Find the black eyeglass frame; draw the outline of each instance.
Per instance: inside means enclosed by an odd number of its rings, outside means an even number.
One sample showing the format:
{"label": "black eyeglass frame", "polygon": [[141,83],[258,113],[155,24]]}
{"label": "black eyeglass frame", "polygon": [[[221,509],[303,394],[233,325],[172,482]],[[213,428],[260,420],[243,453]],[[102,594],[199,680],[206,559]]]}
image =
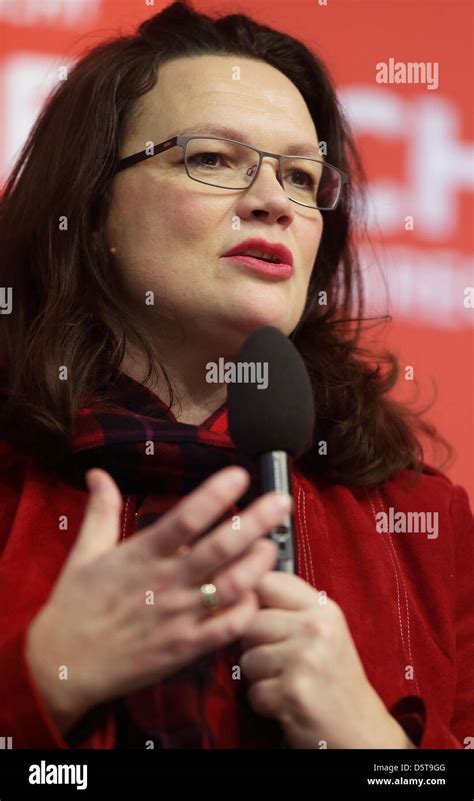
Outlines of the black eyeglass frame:
{"label": "black eyeglass frame", "polygon": [[[287,196],[291,200],[299,205],[321,211],[331,211],[336,209],[339,203],[342,192],[343,185],[349,182],[348,174],[337,167],[322,160],[305,156],[278,154],[261,150],[257,148],[235,140],[222,137],[198,135],[179,135],[153,146],[151,154],[149,148],[119,160],[115,166],[115,173],[119,172],[140,162],[151,158],[176,146],[182,147],[186,172],[190,179],[204,184],[237,191],[242,191],[251,187],[259,173],[263,157],[270,157],[278,160],[278,180],[283,189],[284,188],[282,175],[281,158],[300,158],[310,160],[331,168],[340,174],[339,190],[335,203],[330,207],[318,207],[303,203]],[[209,183],[196,178],[190,174],[187,162],[187,143],[194,139],[214,139],[220,141],[226,141],[246,147],[258,154],[259,158],[258,166],[250,183],[245,187],[236,188]]]}

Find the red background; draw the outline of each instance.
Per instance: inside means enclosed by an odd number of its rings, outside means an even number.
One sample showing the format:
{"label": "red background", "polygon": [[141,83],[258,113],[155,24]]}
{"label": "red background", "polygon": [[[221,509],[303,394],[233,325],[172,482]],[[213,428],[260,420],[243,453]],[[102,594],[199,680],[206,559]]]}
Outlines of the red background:
{"label": "red background", "polygon": [[[370,313],[392,313],[392,324],[374,329],[374,345],[388,345],[401,356],[402,376],[397,392],[407,398],[417,397],[419,405],[429,401],[436,385],[437,399],[427,415],[455,448],[455,461],[444,470],[454,481],[474,490],[473,449],[473,309],[464,308],[464,288],[474,285],[472,265],[473,175],[472,115],[473,87],[473,4],[471,0],[331,0],[321,6],[318,0],[264,0],[220,3],[195,0],[195,8],[208,14],[245,12],[259,21],[294,35],[319,54],[328,65],[355,130],[369,176],[371,207],[370,236],[374,249],[362,248]],[[169,2],[137,0],[0,0],[0,179],[2,184],[48,92],[54,87],[59,66],[71,63],[90,47],[118,33],[131,33],[138,22],[162,9]],[[425,84],[380,84],[375,80],[377,63],[391,59],[401,62],[438,62],[439,87],[430,91]],[[413,366],[416,383],[403,379],[406,365]],[[414,230],[405,230],[405,216],[414,216]],[[433,461],[428,449],[426,459]]]}

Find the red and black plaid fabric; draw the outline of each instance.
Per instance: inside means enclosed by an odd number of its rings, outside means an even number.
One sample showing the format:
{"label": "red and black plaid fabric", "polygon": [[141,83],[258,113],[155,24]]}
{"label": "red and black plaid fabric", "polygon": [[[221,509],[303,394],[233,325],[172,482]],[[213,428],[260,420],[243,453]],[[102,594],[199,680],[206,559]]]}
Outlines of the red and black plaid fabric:
{"label": "red and black plaid fabric", "polygon": [[[122,375],[117,382],[124,394],[120,409],[99,407],[94,404],[80,411],[73,442],[70,479],[83,485],[83,474],[94,465],[109,471],[124,495],[134,495],[138,500],[137,528],[141,529],[157,519],[209,476],[229,464],[241,464],[252,474],[251,488],[225,516],[245,507],[259,492],[255,466],[239,456],[228,433],[226,405],[221,407],[199,426],[180,423],[156,395],[129,377]],[[237,641],[194,662],[166,680],[117,701],[118,748],[145,748],[151,739],[155,748],[278,748],[282,743],[280,727],[274,722],[256,715],[247,702],[245,677],[237,678],[241,644]]]}

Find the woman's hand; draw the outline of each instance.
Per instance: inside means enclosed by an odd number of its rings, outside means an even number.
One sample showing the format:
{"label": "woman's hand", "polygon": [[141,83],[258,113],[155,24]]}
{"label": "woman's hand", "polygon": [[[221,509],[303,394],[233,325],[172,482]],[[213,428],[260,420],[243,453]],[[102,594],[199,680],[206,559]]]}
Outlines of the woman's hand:
{"label": "woman's hand", "polygon": [[294,748],[415,748],[404,731],[390,714],[367,678],[341,608],[297,576],[275,571],[266,573],[256,588],[262,608],[254,617],[242,639],[244,654],[240,661],[242,671],[251,684],[248,696],[250,704],[258,714],[279,720],[289,745]]}
{"label": "woman's hand", "polygon": [[[158,521],[117,546],[122,501],[119,491],[111,477],[99,468],[86,474],[91,495],[78,537],[47,602],[28,628],[27,658],[49,708],[64,733],[90,708],[104,701],[130,693],[164,679],[205,653],[238,639],[254,618],[258,608],[255,586],[275,564],[277,548],[265,535],[285,517],[290,506],[280,495],[269,493],[248,506],[241,516],[240,530],[233,531],[229,519],[195,542],[242,495],[249,483],[249,474],[239,466],[221,470],[188,495]],[[213,616],[205,608],[200,591],[202,583],[216,584],[221,610]],[[67,679],[59,679],[60,666],[68,667]]]}

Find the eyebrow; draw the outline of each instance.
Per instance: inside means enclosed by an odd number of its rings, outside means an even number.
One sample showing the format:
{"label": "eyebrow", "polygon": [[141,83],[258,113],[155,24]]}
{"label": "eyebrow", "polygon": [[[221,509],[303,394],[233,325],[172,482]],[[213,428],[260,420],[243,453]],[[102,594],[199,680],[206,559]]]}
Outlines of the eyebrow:
{"label": "eyebrow", "polygon": [[[215,124],[198,124],[180,130],[179,135],[189,135],[194,134],[205,135],[210,134],[236,140],[248,145],[253,146],[244,133],[231,127]],[[321,158],[318,147],[312,144],[306,143],[299,143],[297,144],[288,145],[283,154],[308,156],[317,158]],[[179,134],[172,134],[169,139]]]}

